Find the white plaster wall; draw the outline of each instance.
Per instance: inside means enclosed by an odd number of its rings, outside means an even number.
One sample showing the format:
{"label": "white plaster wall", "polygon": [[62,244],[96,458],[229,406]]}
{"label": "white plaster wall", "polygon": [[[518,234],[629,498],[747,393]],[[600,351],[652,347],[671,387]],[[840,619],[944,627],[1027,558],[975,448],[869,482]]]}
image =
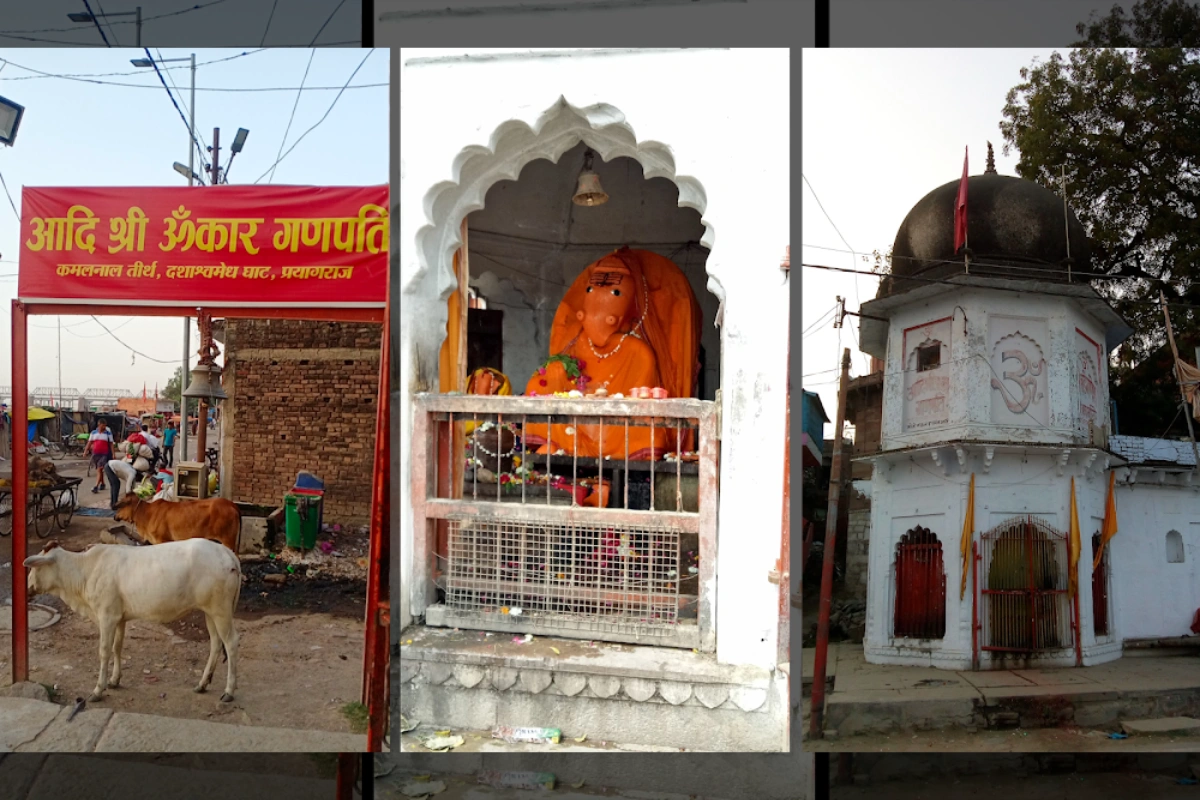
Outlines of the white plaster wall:
{"label": "white plaster wall", "polygon": [[717,658],[724,663],[775,666],[778,596],[768,577],[779,555],[789,296],[779,265],[790,229],[788,183],[778,179],[789,171],[788,51],[776,49],[747,50],[595,51],[516,57],[498,61],[462,60],[414,61],[411,51],[401,50],[400,324],[401,416],[400,512],[402,581],[411,577],[412,516],[410,435],[412,428],[411,393],[436,386],[437,352],[445,332],[445,299],[454,286],[450,265],[462,216],[481,207],[485,191],[499,179],[514,179],[524,164],[536,157],[556,158],[583,139],[607,161],[620,156],[638,158],[648,177],[670,177],[680,188],[680,204],[702,212],[710,290],[722,299],[723,433],[720,485],[717,627]]}
{"label": "white plaster wall", "polygon": [[[1128,638],[1191,636],[1190,626],[1200,603],[1200,581],[1197,576],[1200,557],[1200,494],[1193,488],[1147,485],[1145,472],[1140,472],[1134,486],[1118,485],[1116,495],[1119,529],[1117,535],[1110,541],[1114,588],[1119,594],[1120,601],[1116,606],[1123,636]],[[1183,563],[1167,563],[1166,535],[1171,529],[1181,532],[1185,550]]]}
{"label": "white plaster wall", "polygon": [[[954,669],[970,668],[972,657],[972,577],[968,572],[965,591],[960,599],[963,566],[960,547],[971,473],[975,474],[975,542],[979,543],[981,533],[1016,515],[1029,514],[1042,518],[1061,532],[1068,532],[1071,477],[1076,481],[1076,502],[1084,554],[1079,563],[1080,617],[1085,664],[1097,663],[1120,655],[1119,633],[1123,625],[1111,614],[1110,636],[1097,641],[1092,632],[1090,538],[1102,518],[1108,478],[1100,463],[1083,450],[1072,453],[1059,475],[1059,451],[1035,451],[995,454],[988,470],[983,448],[977,447],[959,464],[952,448],[942,448],[939,465],[927,451],[889,456],[890,470],[877,464],[872,477],[872,529],[870,543],[865,653],[869,662],[923,665]],[[945,638],[922,642],[892,638],[895,590],[894,554],[901,536],[917,524],[931,529],[941,542],[947,590]],[[1058,658],[1040,657],[1043,663],[1075,664],[1074,651]],[[991,655],[981,651],[981,665],[986,667]],[[979,587],[985,586],[986,575],[978,575]]]}
{"label": "white plaster wall", "polygon": [[[1072,300],[1060,297],[971,289],[912,303],[893,314],[889,328],[882,428],[883,449],[895,449],[958,439],[1052,443],[1079,442],[1086,437],[1086,425],[1080,423],[1079,329],[1101,345],[1093,400],[1096,424],[1106,426],[1109,418],[1107,363],[1102,326]],[[946,424],[905,430],[906,384],[911,381],[905,367],[904,332],[947,317],[952,318],[948,371],[951,384]],[[1019,398],[1021,388],[1004,378],[1004,372],[1020,369],[1014,359],[1002,363],[996,347],[998,339],[1017,330],[1036,337],[1047,364],[1037,380],[1037,391],[1045,395],[1045,408],[1030,407],[1031,414],[1010,414],[999,391],[991,385],[997,377]],[[915,331],[909,331],[910,348]],[[933,326],[940,333],[946,325]]]}

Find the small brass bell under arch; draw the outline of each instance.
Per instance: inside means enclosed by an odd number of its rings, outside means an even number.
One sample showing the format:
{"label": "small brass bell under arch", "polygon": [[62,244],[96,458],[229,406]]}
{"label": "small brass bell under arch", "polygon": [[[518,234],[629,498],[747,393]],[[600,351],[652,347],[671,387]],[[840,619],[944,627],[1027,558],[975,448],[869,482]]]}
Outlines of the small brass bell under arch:
{"label": "small brass bell under arch", "polygon": [[589,148],[585,154],[584,166],[578,180],[577,190],[572,199],[576,205],[585,206],[594,206],[602,204],[608,201],[609,197],[602,188],[599,176],[592,169],[594,153]]}

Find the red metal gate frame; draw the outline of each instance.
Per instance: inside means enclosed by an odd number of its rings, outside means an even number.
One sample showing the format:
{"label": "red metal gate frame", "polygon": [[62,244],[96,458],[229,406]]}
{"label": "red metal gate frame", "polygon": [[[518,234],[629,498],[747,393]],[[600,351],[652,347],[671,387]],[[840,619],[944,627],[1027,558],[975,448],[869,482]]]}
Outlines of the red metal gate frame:
{"label": "red metal gate frame", "polygon": [[[388,668],[390,656],[389,586],[390,504],[390,461],[388,452],[390,387],[390,336],[387,303],[376,308],[318,307],[278,307],[212,306],[199,309],[194,306],[142,306],[97,303],[85,304],[44,302],[26,303],[16,299],[12,303],[13,420],[26,420],[28,413],[28,317],[40,315],[113,315],[147,317],[194,317],[202,312],[216,318],[309,320],[343,322],[373,322],[382,324],[381,361],[378,393],[368,571],[362,699],[368,709],[367,752],[381,752],[388,717]],[[22,446],[13,448],[12,511],[13,587],[12,682],[29,680],[29,649],[27,571],[19,565],[27,555],[27,534],[28,450]]]}
{"label": "red metal gate frame", "polygon": [[[1067,557],[1069,546],[1066,534],[1062,534],[1047,523],[1031,515],[1019,515],[1003,522],[981,535],[981,541],[1001,527],[1012,524],[1022,516],[1026,533],[1026,551],[1029,563],[1027,573],[1029,584],[1027,589],[998,590],[985,588],[986,580],[980,582],[979,596],[982,601],[984,595],[1024,594],[1030,597],[1031,648],[1017,648],[999,647],[984,643],[978,644],[976,650],[1028,653],[1045,652],[1048,648],[1038,647],[1038,605],[1033,599],[1039,596],[1058,595],[1068,595],[1067,611],[1074,643],[1072,647],[1076,652],[1077,662],[1081,659],[1078,608],[1078,592],[1073,599],[1069,597],[1069,589],[1042,590],[1033,586],[1034,567],[1032,541],[1032,531],[1039,522],[1057,549],[1059,538],[1062,542],[1063,557]],[[976,548],[977,568],[982,564],[982,548]],[[977,631],[983,626],[980,616],[976,612],[975,626]]]}

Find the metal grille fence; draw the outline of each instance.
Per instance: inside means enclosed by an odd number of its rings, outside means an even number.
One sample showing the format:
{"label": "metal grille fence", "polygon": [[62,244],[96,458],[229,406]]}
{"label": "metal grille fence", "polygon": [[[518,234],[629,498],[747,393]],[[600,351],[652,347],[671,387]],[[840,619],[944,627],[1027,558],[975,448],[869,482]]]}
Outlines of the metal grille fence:
{"label": "metal grille fence", "polygon": [[715,645],[712,609],[715,584],[717,473],[716,404],[692,399],[647,400],[433,395],[419,395],[413,440],[416,576],[413,609],[431,625],[631,642],[644,641],[711,652]]}
{"label": "metal grille fence", "polygon": [[1021,516],[1007,520],[981,536],[982,548],[981,573],[984,579],[982,627],[983,639],[982,650],[1006,652],[1040,652],[1074,647],[1074,632],[1068,597],[1067,537],[1043,520],[1032,516]]}
{"label": "metal grille fence", "polygon": [[449,554],[443,580],[446,607],[462,611],[518,617],[572,617],[577,629],[605,631],[633,626],[644,636],[667,631],[687,613],[695,620],[695,596],[680,595],[680,584],[695,583],[694,576],[680,576],[680,533],[664,527],[655,528],[588,524],[551,525],[458,518],[450,520]]}
{"label": "metal grille fence", "polygon": [[905,534],[897,545],[895,566],[896,586],[894,617],[894,636],[921,639],[940,639],[944,637],[945,627],[946,578],[944,573],[942,547],[935,534],[928,529],[917,526]]}

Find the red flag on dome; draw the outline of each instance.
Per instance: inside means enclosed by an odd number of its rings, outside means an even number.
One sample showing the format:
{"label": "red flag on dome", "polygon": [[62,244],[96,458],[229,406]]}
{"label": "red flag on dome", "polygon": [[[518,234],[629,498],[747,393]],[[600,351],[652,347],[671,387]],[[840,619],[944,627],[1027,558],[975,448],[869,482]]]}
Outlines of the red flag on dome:
{"label": "red flag on dome", "polygon": [[968,165],[967,148],[964,148],[964,166],[956,201],[954,217],[954,228],[955,232],[954,249],[955,254],[967,243],[967,203],[968,181]]}

